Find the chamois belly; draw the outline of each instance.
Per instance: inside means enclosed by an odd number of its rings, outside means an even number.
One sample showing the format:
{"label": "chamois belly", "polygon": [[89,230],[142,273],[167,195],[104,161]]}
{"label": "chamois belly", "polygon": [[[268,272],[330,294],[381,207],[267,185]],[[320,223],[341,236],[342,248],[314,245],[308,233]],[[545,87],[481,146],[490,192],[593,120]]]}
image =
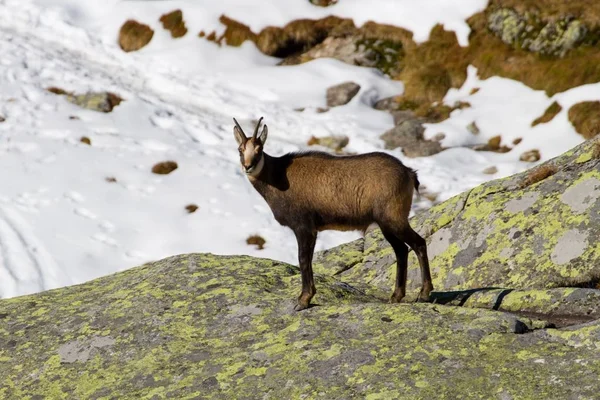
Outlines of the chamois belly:
{"label": "chamois belly", "polygon": [[316,227],[318,231],[332,230],[341,231],[360,231],[365,232],[370,224],[348,224],[330,223],[332,224],[327,224]]}

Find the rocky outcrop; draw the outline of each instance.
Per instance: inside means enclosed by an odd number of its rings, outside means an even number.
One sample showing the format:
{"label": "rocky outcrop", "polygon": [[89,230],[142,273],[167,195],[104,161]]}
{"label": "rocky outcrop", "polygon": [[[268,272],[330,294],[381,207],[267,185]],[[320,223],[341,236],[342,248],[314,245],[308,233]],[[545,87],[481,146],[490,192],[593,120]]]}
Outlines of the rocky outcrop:
{"label": "rocky outcrop", "polygon": [[[484,289],[489,287],[517,289],[544,289],[566,286],[596,287],[600,281],[600,173],[600,137],[584,143],[561,156],[531,170],[503,179],[489,182],[452,198],[418,215],[412,220],[411,225],[427,239],[435,288],[439,291]],[[317,261],[322,269],[334,261],[344,266],[344,271],[337,274],[344,281],[353,285],[376,286],[381,291],[388,291],[393,286],[395,270],[393,251],[378,230],[373,230],[362,240],[321,253]],[[420,282],[417,259],[412,253],[409,259],[408,287],[413,296],[417,294]]]}
{"label": "rocky outcrop", "polygon": [[[540,319],[501,312],[431,304],[386,304],[357,288],[325,275],[317,275],[317,305],[301,313],[292,311],[300,280],[298,268],[282,263],[261,259],[194,254],[176,256],[79,285],[0,301],[0,396],[4,398],[189,398],[223,399],[338,398],[539,398],[592,398],[597,392],[600,353],[596,345],[600,333],[597,321],[556,330]],[[561,299],[569,295],[554,293],[547,296]]]}

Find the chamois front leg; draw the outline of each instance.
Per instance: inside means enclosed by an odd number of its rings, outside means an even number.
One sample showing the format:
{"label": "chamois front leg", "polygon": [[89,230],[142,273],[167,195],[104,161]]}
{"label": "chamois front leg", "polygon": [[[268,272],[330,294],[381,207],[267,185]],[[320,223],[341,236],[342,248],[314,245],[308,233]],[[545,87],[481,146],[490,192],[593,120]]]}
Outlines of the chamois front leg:
{"label": "chamois front leg", "polygon": [[306,230],[299,230],[295,232],[298,245],[298,253],[299,265],[301,273],[302,283],[302,291],[294,311],[299,311],[308,308],[311,300],[316,292],[313,278],[312,263],[313,254],[317,235],[316,231]]}

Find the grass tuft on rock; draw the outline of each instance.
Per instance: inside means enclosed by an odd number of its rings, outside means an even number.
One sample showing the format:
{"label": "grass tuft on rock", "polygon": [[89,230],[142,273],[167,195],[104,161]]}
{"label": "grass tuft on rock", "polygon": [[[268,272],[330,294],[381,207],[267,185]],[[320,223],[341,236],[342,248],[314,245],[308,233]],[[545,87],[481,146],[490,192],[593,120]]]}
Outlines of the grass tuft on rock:
{"label": "grass tuft on rock", "polygon": [[256,245],[258,250],[263,250],[266,242],[266,240],[262,237],[258,235],[252,235],[246,239],[246,243],[249,245]]}
{"label": "grass tuft on rock", "polygon": [[518,187],[523,188],[530,186],[543,180],[553,175],[558,171],[556,166],[549,164],[545,164],[533,169],[532,169],[522,181]]}

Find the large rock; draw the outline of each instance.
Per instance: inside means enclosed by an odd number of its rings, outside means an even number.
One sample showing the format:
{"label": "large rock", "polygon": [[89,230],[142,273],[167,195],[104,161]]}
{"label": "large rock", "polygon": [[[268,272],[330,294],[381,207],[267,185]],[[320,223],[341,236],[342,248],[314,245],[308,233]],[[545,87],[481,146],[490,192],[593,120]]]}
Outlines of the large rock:
{"label": "large rock", "polygon": [[0,397],[8,399],[115,398],[204,398],[208,399],[355,398],[592,398],[597,395],[600,353],[596,345],[600,335],[599,322],[556,330],[541,321],[500,312],[427,304],[387,304],[331,277],[318,276],[317,306],[300,313],[291,312],[300,279],[297,268],[269,260],[196,254],[177,256],[79,285],[7,300],[0,301]]}
{"label": "large rock", "polygon": [[418,118],[406,118],[406,112],[399,111],[394,117],[395,121],[397,125],[380,136],[383,141],[386,149],[394,149],[400,147],[404,155],[408,157],[415,157],[430,156],[439,153],[444,149],[439,142],[427,140],[423,137],[424,129],[423,124],[425,121]]}
{"label": "large rock", "polygon": [[[531,170],[503,179],[492,181],[450,199],[413,218],[410,224],[427,240],[434,284],[437,290],[467,290],[493,287],[508,288],[534,288],[543,289],[564,286],[597,287],[600,276],[600,137],[584,143],[561,156]],[[393,284],[395,265],[394,253],[379,230],[372,230],[364,239],[326,251],[317,257],[318,269],[334,260],[346,266],[340,277],[348,283],[375,286],[384,291],[389,291]],[[415,296],[420,286],[420,276],[416,258],[412,252],[409,260],[408,289]]]}

